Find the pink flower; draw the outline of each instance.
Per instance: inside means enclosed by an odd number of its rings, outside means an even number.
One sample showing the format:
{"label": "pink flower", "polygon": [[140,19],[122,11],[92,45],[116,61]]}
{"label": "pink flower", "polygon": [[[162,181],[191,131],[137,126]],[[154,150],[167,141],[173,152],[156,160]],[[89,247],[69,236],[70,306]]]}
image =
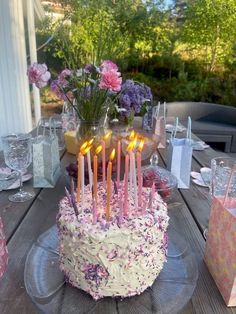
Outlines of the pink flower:
{"label": "pink flower", "polygon": [[104,89],[108,89],[115,92],[119,92],[121,89],[122,79],[120,76],[120,72],[118,72],[114,70],[109,70],[111,71],[102,71],[101,74],[101,80],[99,84],[99,88]]}
{"label": "pink flower", "polygon": [[102,62],[101,67],[101,71],[103,72],[112,71],[110,70],[118,71],[118,66],[116,64],[109,60],[106,60]]}
{"label": "pink flower", "polygon": [[34,63],[28,68],[27,73],[30,83],[35,83],[35,85],[39,88],[41,88],[47,85],[47,83],[51,76],[50,72],[49,72],[47,67],[46,64],[42,64]]}
{"label": "pink flower", "polygon": [[67,79],[70,75],[71,77],[72,71],[66,68],[66,69],[63,70],[58,76],[58,82],[60,86],[64,87],[68,86],[69,82]]}

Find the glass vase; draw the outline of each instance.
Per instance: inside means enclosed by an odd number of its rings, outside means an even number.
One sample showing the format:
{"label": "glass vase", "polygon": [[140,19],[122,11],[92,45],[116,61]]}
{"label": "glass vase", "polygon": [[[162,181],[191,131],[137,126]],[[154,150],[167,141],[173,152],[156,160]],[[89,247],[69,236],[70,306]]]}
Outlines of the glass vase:
{"label": "glass vase", "polygon": [[95,121],[79,120],[78,126],[77,127],[76,134],[77,142],[79,143],[79,147],[83,142],[93,139],[94,141],[95,142],[99,140],[103,133],[103,128],[104,130],[103,123],[100,121]]}

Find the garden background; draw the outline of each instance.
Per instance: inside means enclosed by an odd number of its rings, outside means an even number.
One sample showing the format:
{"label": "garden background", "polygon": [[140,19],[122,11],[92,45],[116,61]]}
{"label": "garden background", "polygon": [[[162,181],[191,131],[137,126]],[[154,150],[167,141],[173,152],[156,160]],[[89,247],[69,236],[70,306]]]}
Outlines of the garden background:
{"label": "garden background", "polygon": [[[90,62],[98,65],[101,60],[110,59],[118,64],[124,78],[132,78],[150,86],[156,100],[161,101],[201,101],[236,106],[236,0],[177,0],[171,1],[155,0],[61,0],[59,1],[51,1],[49,6],[44,0],[44,8],[48,12],[47,17],[37,28],[37,44],[44,47],[38,50],[38,61],[46,63],[51,71],[56,73],[65,67],[72,68],[80,67]],[[49,89],[43,91],[42,97],[43,105],[51,104],[56,107],[61,104],[52,94]],[[60,14],[63,18],[55,19],[55,12]]]}

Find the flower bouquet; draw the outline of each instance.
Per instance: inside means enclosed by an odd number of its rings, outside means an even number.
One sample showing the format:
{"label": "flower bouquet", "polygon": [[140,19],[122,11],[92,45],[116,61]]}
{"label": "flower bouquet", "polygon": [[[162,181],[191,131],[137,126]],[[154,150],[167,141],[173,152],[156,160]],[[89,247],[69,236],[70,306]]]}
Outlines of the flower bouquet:
{"label": "flower bouquet", "polygon": [[[85,67],[77,70],[65,69],[60,73],[56,79],[51,81],[51,87],[58,97],[63,100],[68,102],[74,109],[78,116],[80,122],[79,132],[78,130],[79,137],[86,138],[90,137],[98,132],[98,128],[102,126],[110,108],[114,105],[121,89],[122,80],[121,75],[116,64],[109,60],[106,60],[98,67],[91,64],[86,65]],[[39,88],[46,86],[51,77],[51,75],[47,68],[46,64],[41,64],[35,63],[29,67],[27,72],[30,83],[34,83]]]}

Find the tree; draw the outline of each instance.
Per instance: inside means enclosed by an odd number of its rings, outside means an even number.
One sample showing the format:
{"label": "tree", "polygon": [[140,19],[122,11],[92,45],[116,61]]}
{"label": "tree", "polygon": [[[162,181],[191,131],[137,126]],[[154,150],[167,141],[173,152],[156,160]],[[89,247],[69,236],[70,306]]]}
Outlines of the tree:
{"label": "tree", "polygon": [[188,44],[190,49],[199,57],[206,60],[207,64],[207,70],[210,72],[214,70],[217,65],[222,65],[227,57],[230,55],[236,36],[236,0],[190,0],[186,10],[185,21],[183,27],[182,41]]}

